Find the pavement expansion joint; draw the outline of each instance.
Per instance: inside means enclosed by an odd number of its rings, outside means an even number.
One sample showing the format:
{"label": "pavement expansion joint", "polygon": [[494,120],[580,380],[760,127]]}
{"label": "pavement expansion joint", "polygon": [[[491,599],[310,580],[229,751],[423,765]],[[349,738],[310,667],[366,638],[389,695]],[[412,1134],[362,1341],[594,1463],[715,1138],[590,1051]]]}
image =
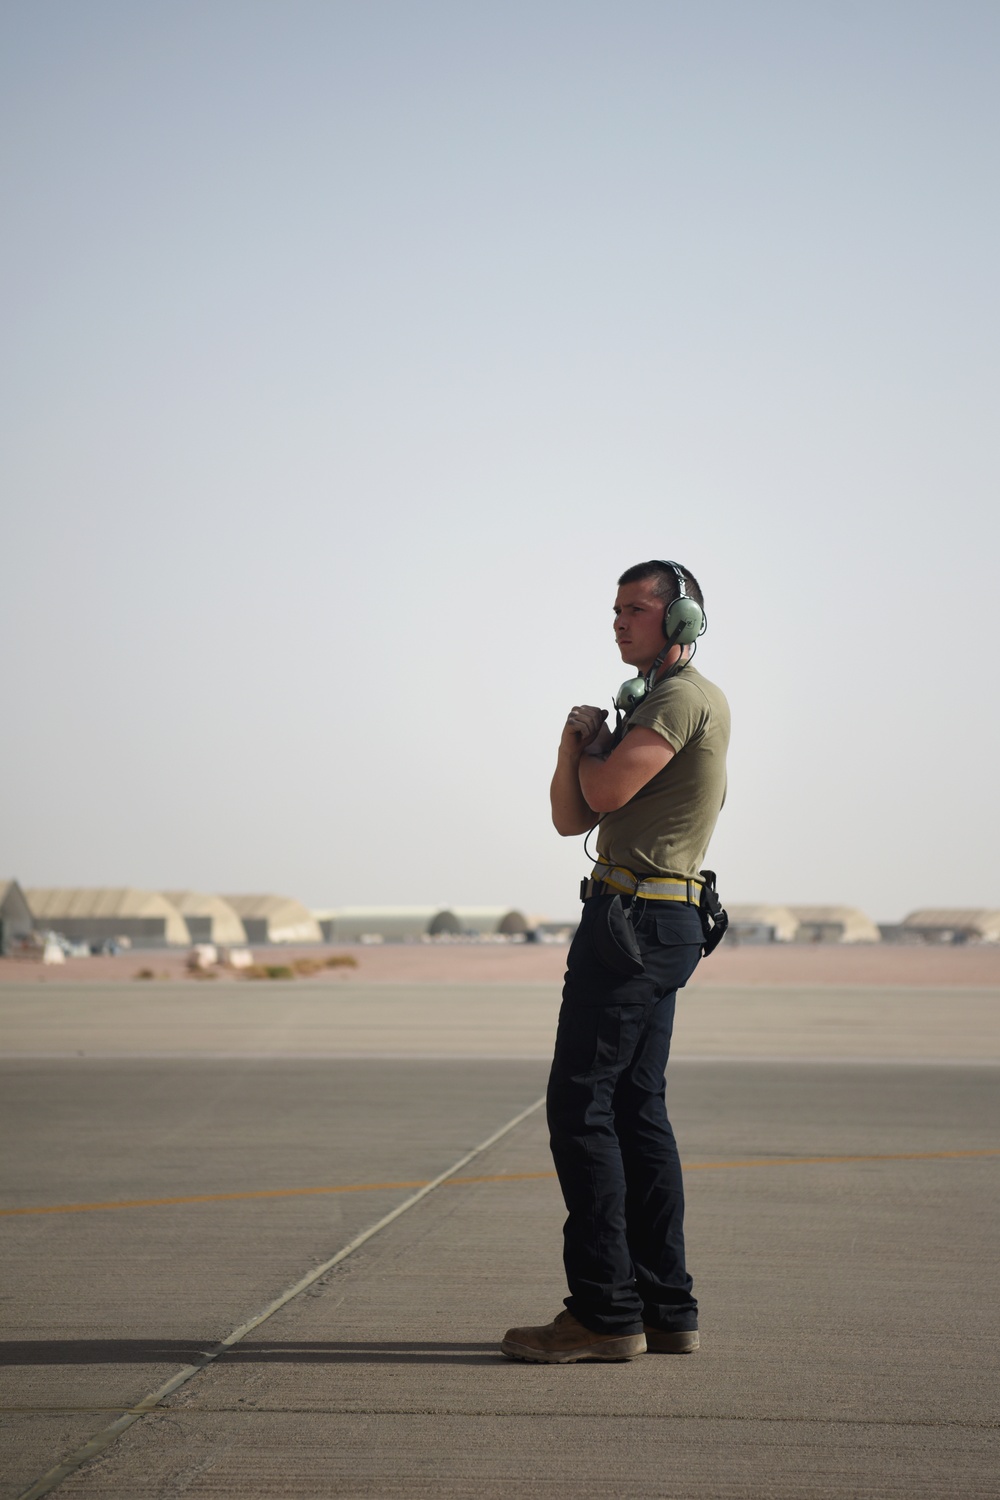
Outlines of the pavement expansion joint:
{"label": "pavement expansion joint", "polygon": [[[951,1063],[904,1070],[760,1071],[743,1059],[740,1068],[676,1069],[677,1108],[693,1138],[687,1163],[698,1197],[697,1233],[709,1337],[696,1365],[655,1359],[580,1368],[510,1366],[497,1345],[503,1322],[525,1320],[561,1291],[552,1247],[560,1208],[548,1163],[541,1112],[487,1154],[426,1181],[542,1088],[540,1069],[440,1072],[434,1091],[402,1069],[222,1068],[203,1077],[182,1069],[26,1069],[4,1104],[13,1117],[37,1096],[39,1148],[48,1176],[25,1157],[8,1202],[25,1205],[0,1220],[19,1256],[31,1298],[76,1254],[94,1301],[81,1317],[68,1303],[69,1275],[38,1318],[33,1301],[2,1350],[9,1404],[0,1404],[19,1471],[7,1497],[61,1458],[19,1498],[66,1495],[243,1494],[521,1495],[598,1493],[587,1463],[615,1459],[608,1496],[766,1494],[796,1497],[995,1495],[1000,1415],[989,1386],[1000,1302],[991,1205],[1000,1157],[995,1066],[965,1074]],[[418,1187],[434,1197],[372,1243],[390,1209],[404,1213]],[[66,1139],[77,1118],[102,1120],[103,1135]],[[147,1143],[164,1140],[163,1172],[147,1170]],[[120,1129],[138,1104],[144,1135]],[[280,1126],[261,1152],[259,1135],[273,1114]],[[579,1472],[562,1464],[562,1448],[579,1456]],[[181,1131],[176,1114],[197,1100]],[[113,1401],[119,1383],[133,1402]]]}
{"label": "pavement expansion joint", "polygon": [[[146,1409],[118,1406],[0,1406],[0,1415],[44,1415],[101,1414],[140,1415],[155,1418],[201,1417],[207,1415],[240,1416],[409,1417],[448,1417],[508,1420],[536,1419],[591,1422],[595,1413],[574,1413],[563,1409],[432,1406],[428,1405],[244,1405],[199,1403],[195,1406],[162,1406]],[[950,1429],[987,1432],[1000,1430],[1000,1422],[952,1419],[829,1417],[797,1414],[778,1416],[728,1411],[706,1412],[600,1412],[601,1421],[654,1422],[721,1422],[780,1426],[811,1426],[873,1430],[918,1429],[937,1430]]]}
{"label": "pavement expansion joint", "polygon": [[184,1407],[163,1407],[169,1398],[289,1303],[310,1289],[324,1276],[352,1255],[368,1241],[478,1158],[543,1106],[545,1099],[543,1095],[514,1116],[481,1142],[323,1262],[313,1267],[263,1309],[236,1328],[224,1339],[178,1370],[156,1390],[128,1409],[114,1408],[119,1414],[116,1419],[21,1492],[16,1500],[40,1500],[60,1486],[65,1479],[105,1451],[133,1425],[156,1412],[174,1418],[186,1412]]}

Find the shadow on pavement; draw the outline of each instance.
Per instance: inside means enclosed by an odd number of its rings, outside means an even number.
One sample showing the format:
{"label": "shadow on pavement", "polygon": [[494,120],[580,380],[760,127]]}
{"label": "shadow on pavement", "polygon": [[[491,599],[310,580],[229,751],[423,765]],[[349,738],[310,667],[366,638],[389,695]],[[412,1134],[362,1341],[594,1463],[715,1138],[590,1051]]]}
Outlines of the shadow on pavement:
{"label": "shadow on pavement", "polygon": [[[243,1342],[220,1355],[216,1363],[251,1362],[258,1363],[455,1363],[468,1364],[491,1363],[499,1356],[498,1343],[435,1342],[301,1341],[293,1342]],[[147,1339],[110,1340],[15,1341],[0,1343],[0,1366],[106,1365],[135,1363],[181,1365],[198,1361],[218,1345],[211,1340],[199,1345],[192,1341]]]}

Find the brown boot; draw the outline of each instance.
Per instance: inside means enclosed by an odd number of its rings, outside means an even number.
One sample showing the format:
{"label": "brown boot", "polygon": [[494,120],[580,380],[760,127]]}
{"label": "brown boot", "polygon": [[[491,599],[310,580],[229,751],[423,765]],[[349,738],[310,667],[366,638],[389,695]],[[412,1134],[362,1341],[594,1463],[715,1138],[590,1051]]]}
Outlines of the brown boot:
{"label": "brown boot", "polygon": [[548,1326],[509,1328],[502,1341],[501,1350],[507,1356],[521,1361],[561,1364],[585,1361],[599,1361],[616,1362],[628,1360],[646,1351],[646,1338],[642,1335],[597,1334],[583,1326],[568,1310],[563,1310]]}
{"label": "brown boot", "polygon": [[700,1347],[699,1332],[695,1330],[664,1331],[644,1326],[644,1330],[648,1351],[654,1353],[683,1354],[693,1352]]}

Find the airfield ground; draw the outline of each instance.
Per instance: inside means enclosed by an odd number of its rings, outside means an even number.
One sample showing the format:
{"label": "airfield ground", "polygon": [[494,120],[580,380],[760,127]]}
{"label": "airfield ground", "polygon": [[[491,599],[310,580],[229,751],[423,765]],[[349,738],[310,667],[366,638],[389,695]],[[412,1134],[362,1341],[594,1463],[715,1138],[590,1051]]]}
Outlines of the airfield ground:
{"label": "airfield ground", "polygon": [[[681,999],[669,1090],[688,1175],[690,1255],[702,1303],[702,1351],[686,1358],[647,1355],[627,1365],[523,1366],[502,1359],[496,1343],[508,1323],[549,1320],[561,1305],[560,1205],[539,1108],[558,999],[557,974],[529,968],[520,949],[416,950],[408,974],[388,971],[404,951],[366,951],[352,976],[278,982],[159,980],[45,975],[2,964],[0,1104],[7,1143],[1,1222],[5,1265],[0,1496],[181,1497],[668,1497],[672,1500],[939,1500],[1000,1494],[997,1369],[1000,1346],[1000,1270],[995,1250],[1000,1140],[1000,971],[972,949],[880,975],[840,949],[841,967],[764,973],[751,948],[716,955]],[[531,962],[562,964],[559,949],[536,949]]]}

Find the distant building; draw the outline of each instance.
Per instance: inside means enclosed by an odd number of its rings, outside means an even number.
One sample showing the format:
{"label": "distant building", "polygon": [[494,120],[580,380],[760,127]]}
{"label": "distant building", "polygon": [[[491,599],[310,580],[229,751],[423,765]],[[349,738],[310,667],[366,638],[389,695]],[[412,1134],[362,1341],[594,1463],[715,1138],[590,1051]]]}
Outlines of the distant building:
{"label": "distant building", "polygon": [[231,905],[220,896],[190,891],[167,891],[162,893],[177,909],[184,918],[192,943],[211,943],[229,946],[243,946],[247,941],[243,924]]}
{"label": "distant building", "polygon": [[520,910],[501,907],[454,907],[453,911],[459,922],[461,931],[471,935],[525,935],[530,929],[530,922]]}
{"label": "distant building", "polygon": [[575,917],[562,920],[552,920],[541,917],[531,917],[531,931],[534,941],[555,944],[571,942],[579,925],[579,919]]}
{"label": "distant building", "polygon": [[0,956],[9,953],[18,940],[28,937],[33,931],[33,915],[25,895],[16,881],[12,880],[0,881]]}
{"label": "distant building", "polygon": [[843,906],[805,906],[793,905],[788,908],[798,923],[795,941],[818,943],[824,942],[839,943],[878,942],[882,938],[878,926],[859,909]]}
{"label": "distant building", "polygon": [[883,942],[899,945],[921,945],[925,940],[923,934],[917,929],[909,929],[901,923],[879,923],[879,931]]}
{"label": "distant building", "polygon": [[225,894],[222,899],[235,912],[243,926],[246,942],[253,944],[279,944],[318,943],[323,941],[323,934],[313,914],[301,903],[291,898],[274,894]]}
{"label": "distant building", "polygon": [[410,907],[347,907],[317,914],[327,941],[356,942],[370,940],[394,942],[416,941],[443,934],[459,934],[462,929],[458,918],[452,910],[438,906],[414,906]]}
{"label": "distant building", "polygon": [[747,943],[786,942],[794,941],[799,927],[798,920],[787,906],[764,904],[734,904],[727,906],[730,923],[727,936],[728,941]]}
{"label": "distant building", "polygon": [[383,941],[390,942],[418,941],[441,936],[461,936],[478,937],[527,935],[534,925],[521,911],[505,907],[460,907],[414,906],[410,907],[351,907],[313,912],[314,917],[319,921],[325,940],[329,942]]}
{"label": "distant building", "polygon": [[327,943],[334,941],[334,934],[335,919],[337,914],[335,909],[317,909],[313,908],[310,913],[320,928],[322,940]]}
{"label": "distant building", "polygon": [[1000,910],[988,909],[950,909],[922,909],[909,914],[900,925],[902,929],[921,941],[935,943],[1000,942]]}
{"label": "distant building", "polygon": [[185,946],[190,942],[188,929],[181,914],[173,904],[159,892],[129,888],[31,888],[25,892],[37,930],[55,930],[72,941],[93,943],[125,937],[135,947]]}

